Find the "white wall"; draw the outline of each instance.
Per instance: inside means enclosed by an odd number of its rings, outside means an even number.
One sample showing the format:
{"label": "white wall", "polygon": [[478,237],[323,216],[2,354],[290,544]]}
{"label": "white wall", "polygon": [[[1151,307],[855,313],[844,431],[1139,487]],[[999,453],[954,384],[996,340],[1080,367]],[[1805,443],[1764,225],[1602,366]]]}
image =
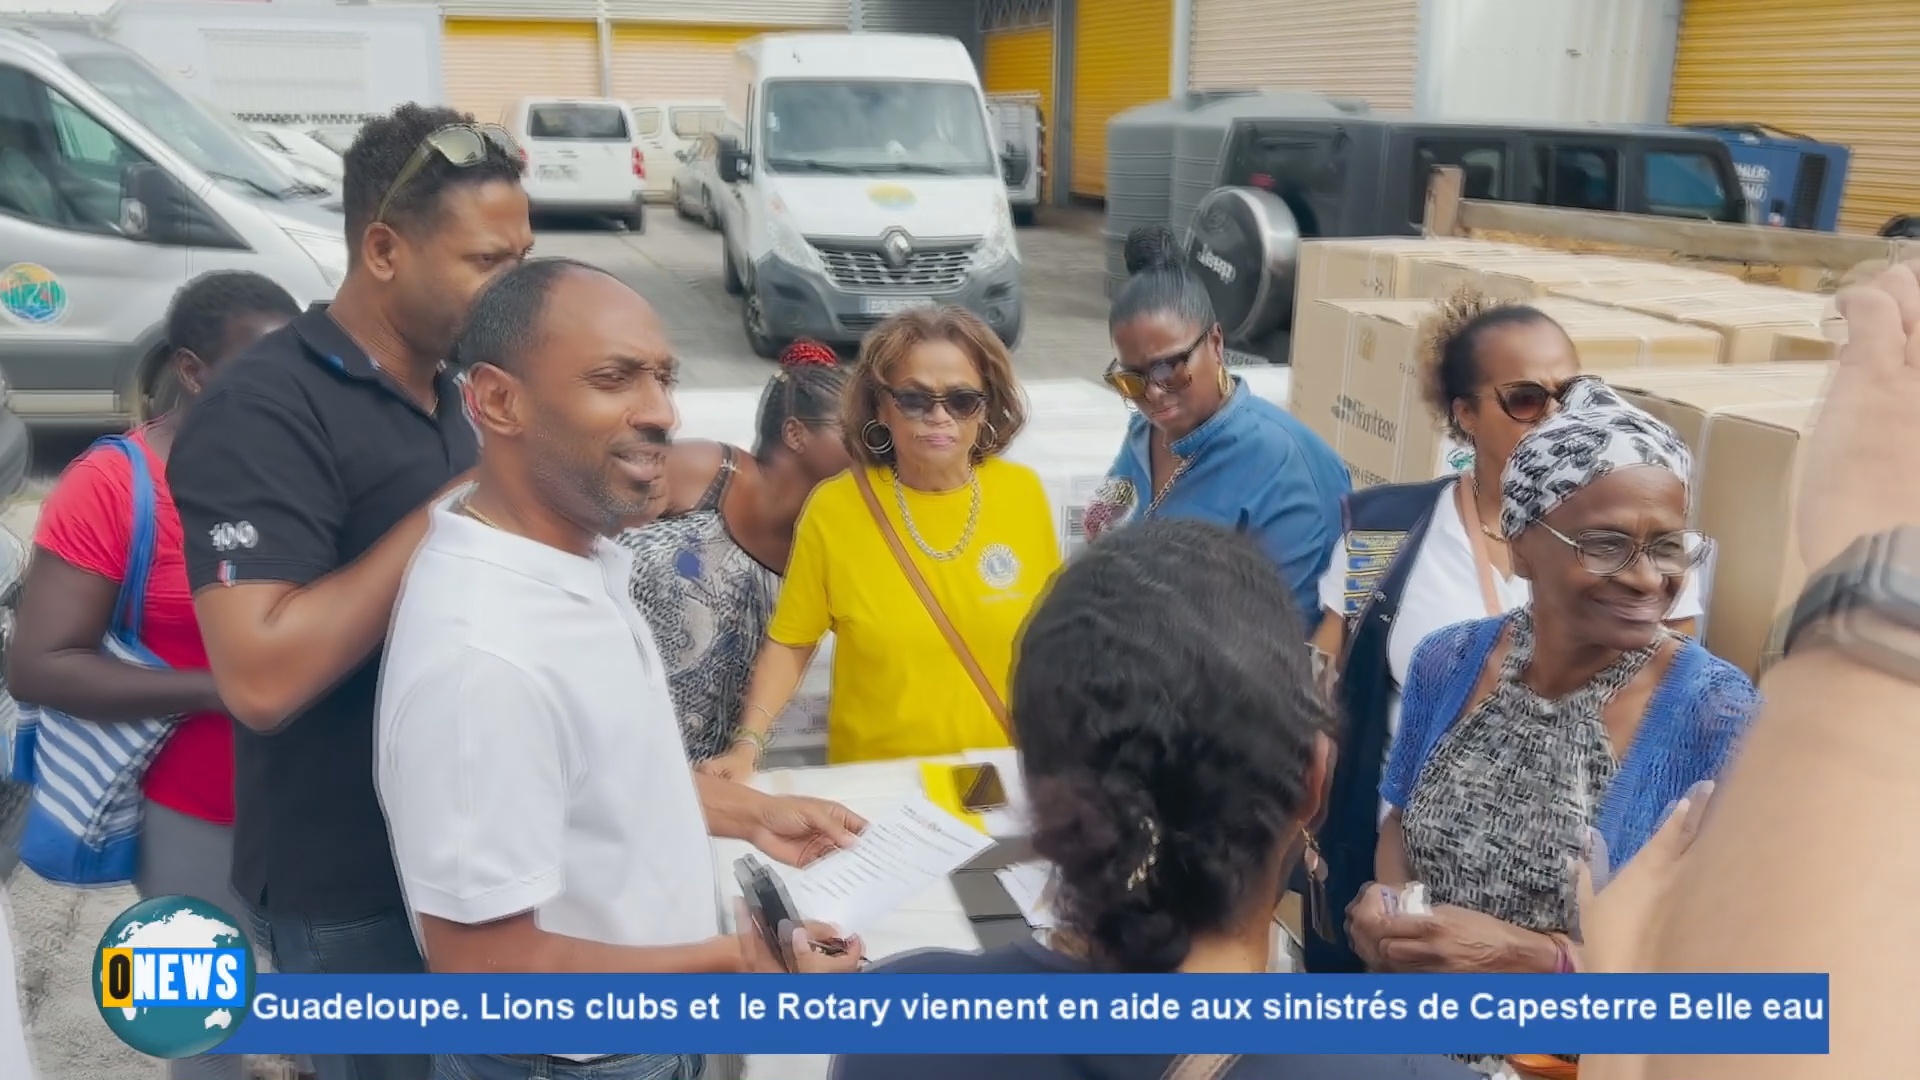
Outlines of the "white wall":
{"label": "white wall", "polygon": [[1423,0],[1418,110],[1440,118],[1563,122],[1666,123],[1681,0]]}
{"label": "white wall", "polygon": [[380,114],[405,101],[442,104],[441,18],[433,4],[342,5],[333,3],[283,2],[251,4],[141,0],[119,5],[111,21],[110,37],[143,56],[186,93],[236,113],[284,113],[316,116]]}

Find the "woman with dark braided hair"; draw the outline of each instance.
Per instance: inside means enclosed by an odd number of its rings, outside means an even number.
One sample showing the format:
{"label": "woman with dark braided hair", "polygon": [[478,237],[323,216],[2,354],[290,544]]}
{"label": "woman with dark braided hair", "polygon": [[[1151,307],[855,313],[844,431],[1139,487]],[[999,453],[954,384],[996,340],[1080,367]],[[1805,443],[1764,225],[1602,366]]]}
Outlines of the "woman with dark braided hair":
{"label": "woman with dark braided hair", "polygon": [[830,348],[803,340],[782,351],[780,371],[767,383],[757,414],[755,447],[751,455],[731,445],[692,441],[676,443],[669,457],[667,505],[659,520],[623,532],[619,541],[634,553],[630,596],[650,625],[668,670],[670,690],[690,761],[752,770],[765,746],[764,737],[736,727],[745,690],[785,572],[798,518],[815,485],[848,466],[839,420],[846,375]]}
{"label": "woman with dark braided hair", "polygon": [[[1292,590],[1254,539],[1219,526],[1187,520],[1152,520],[1091,545],[1055,577],[1022,629],[1010,685],[1009,714],[1031,803],[1033,849],[1053,866],[1054,930],[980,953],[927,949],[890,958],[875,970],[907,974],[1267,973],[1276,948],[1275,909],[1292,868],[1303,858],[1333,762],[1330,709],[1314,687]],[[864,1056],[837,1059],[833,1080],[973,1080],[1159,1080],[1173,1074],[1168,1055]],[[1466,1067],[1436,1056],[1366,1055],[1260,1055],[1213,1063],[1221,1080],[1472,1080]]]}

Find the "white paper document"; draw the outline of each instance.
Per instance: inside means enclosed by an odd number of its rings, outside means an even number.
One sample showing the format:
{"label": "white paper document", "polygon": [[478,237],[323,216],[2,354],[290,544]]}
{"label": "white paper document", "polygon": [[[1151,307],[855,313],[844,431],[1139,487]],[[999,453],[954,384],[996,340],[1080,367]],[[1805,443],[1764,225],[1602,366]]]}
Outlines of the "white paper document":
{"label": "white paper document", "polygon": [[940,882],[994,843],[991,838],[919,795],[870,820],[855,846],[835,852],[800,870],[782,869],[781,874],[794,905],[802,918],[829,923],[847,934],[860,933],[926,889]]}
{"label": "white paper document", "polygon": [[1046,929],[1054,926],[1050,889],[1052,876],[1050,864],[1042,862],[1023,862],[995,871],[996,878],[1014,901],[1030,926]]}

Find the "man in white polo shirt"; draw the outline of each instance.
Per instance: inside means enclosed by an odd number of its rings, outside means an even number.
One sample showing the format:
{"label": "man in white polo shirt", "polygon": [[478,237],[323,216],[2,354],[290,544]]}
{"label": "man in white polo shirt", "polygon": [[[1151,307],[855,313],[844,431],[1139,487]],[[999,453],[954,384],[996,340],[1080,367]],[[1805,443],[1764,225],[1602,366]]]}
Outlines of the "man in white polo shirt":
{"label": "man in white polo shirt", "polygon": [[[458,348],[483,443],[476,483],[435,507],[427,538],[409,566],[389,636],[378,705],[376,778],[404,891],[430,970],[445,972],[725,972],[758,970],[851,971],[860,963],[859,943],[828,956],[799,929],[783,962],[751,931],[723,934],[709,834],[750,840],[776,858],[797,864],[853,840],[862,822],[843,807],[816,799],[777,798],[693,772],[684,755],[663,668],[649,630],[627,597],[628,555],[604,535],[642,507],[661,474],[675,412],[671,394],[676,362],[654,312],[635,292],[601,270],[565,260],[535,260],[500,276],[476,302]],[[643,1055],[442,1056],[434,1072],[442,1080],[687,1080],[703,1071],[698,1057]]]}

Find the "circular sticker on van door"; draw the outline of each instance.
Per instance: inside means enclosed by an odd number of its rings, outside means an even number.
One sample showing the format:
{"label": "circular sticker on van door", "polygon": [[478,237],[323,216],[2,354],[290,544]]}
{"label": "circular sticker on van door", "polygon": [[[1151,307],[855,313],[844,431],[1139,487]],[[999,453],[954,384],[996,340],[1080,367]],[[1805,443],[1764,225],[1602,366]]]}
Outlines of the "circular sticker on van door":
{"label": "circular sticker on van door", "polygon": [[0,308],[16,321],[29,325],[44,325],[57,322],[67,313],[68,297],[63,284],[53,272],[38,264],[21,262],[13,264],[0,271]]}
{"label": "circular sticker on van door", "polygon": [[868,189],[868,196],[873,203],[886,209],[903,209],[915,204],[916,198],[912,190],[904,186],[895,184],[879,184]]}

